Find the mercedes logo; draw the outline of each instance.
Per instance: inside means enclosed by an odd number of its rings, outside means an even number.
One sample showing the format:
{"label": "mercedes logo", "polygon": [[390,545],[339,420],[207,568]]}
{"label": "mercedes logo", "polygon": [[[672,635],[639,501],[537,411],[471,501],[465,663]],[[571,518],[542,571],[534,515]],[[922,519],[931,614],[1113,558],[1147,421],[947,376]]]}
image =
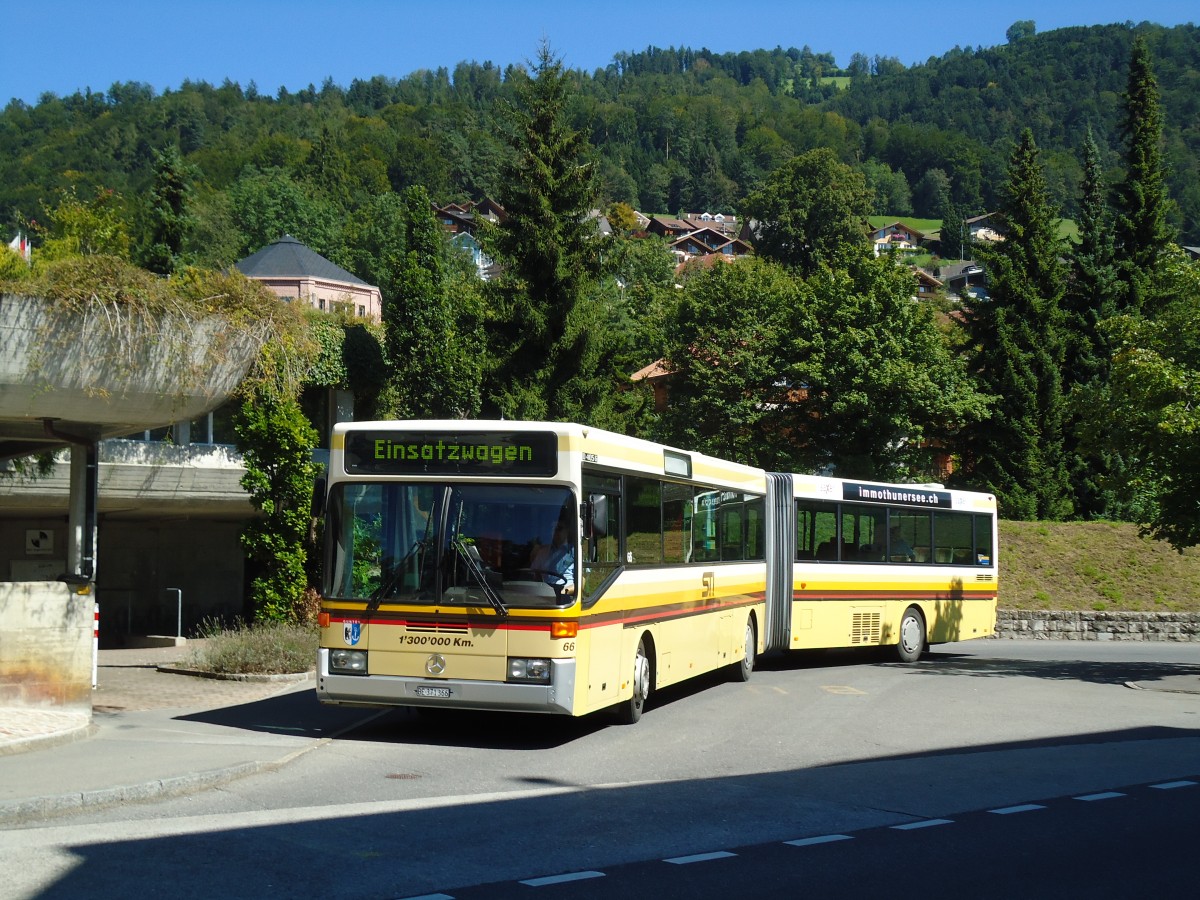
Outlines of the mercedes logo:
{"label": "mercedes logo", "polygon": [[431,675],[440,675],[445,671],[446,665],[446,660],[441,654],[433,654],[426,660],[425,668],[426,672]]}

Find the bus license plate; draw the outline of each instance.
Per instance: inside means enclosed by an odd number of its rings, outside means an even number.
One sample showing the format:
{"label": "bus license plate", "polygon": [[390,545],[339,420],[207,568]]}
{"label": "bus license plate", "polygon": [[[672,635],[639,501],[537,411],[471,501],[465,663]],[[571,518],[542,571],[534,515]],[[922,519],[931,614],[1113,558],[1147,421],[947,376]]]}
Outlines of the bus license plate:
{"label": "bus license plate", "polygon": [[450,687],[431,687],[419,686],[414,688],[414,692],[417,696],[429,698],[449,698],[451,694]]}

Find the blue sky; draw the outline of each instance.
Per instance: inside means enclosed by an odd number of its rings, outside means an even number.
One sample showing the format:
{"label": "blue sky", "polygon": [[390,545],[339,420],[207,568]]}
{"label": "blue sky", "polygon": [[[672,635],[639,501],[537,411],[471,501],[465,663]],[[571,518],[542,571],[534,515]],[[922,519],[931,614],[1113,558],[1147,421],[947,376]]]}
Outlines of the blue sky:
{"label": "blue sky", "polygon": [[757,0],[714,3],[673,3],[668,0],[614,0],[585,4],[545,0],[285,0],[44,0],[10,5],[0,18],[0,107],[15,97],[33,105],[45,91],[64,96],[85,88],[103,92],[116,81],[147,82],[159,93],[188,79],[219,84],[227,78],[246,86],[253,80],[261,93],[274,94],[281,85],[292,91],[330,79],[343,86],[378,74],[398,78],[418,69],[489,60],[503,66],[531,59],[543,37],[568,66],[592,70],[608,64],[616,52],[641,50],[650,45],[704,47],[718,52],[794,46],[832,53],[843,66],[854,52],[897,57],[906,64],[924,61],[956,46],[1001,45],[1012,22],[1032,18],[1039,32],[1065,26],[1146,20],[1169,26],[1198,20],[1195,2],[1078,0],[988,2],[984,0],[917,0],[907,3]]}

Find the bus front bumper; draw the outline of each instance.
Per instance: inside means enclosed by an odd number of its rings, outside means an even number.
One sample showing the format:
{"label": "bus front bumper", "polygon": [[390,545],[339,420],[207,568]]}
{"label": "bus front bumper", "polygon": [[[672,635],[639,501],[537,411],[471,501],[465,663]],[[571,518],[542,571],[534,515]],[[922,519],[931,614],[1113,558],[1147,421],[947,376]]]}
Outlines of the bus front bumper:
{"label": "bus front bumper", "polygon": [[495,710],[572,715],[574,711],[575,675],[575,659],[551,659],[551,682],[547,684],[525,684],[490,681],[474,681],[377,675],[350,675],[329,673],[328,650],[321,648],[318,655],[317,695],[320,701],[327,704],[377,707],[400,706]]}

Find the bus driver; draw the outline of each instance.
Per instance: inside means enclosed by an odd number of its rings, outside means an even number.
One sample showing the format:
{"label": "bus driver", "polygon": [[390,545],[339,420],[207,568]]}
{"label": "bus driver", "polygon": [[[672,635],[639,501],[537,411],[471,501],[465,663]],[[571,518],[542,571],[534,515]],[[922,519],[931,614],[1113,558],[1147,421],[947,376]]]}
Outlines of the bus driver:
{"label": "bus driver", "polygon": [[537,548],[533,553],[531,560],[531,568],[542,575],[544,581],[553,586],[563,594],[569,595],[574,593],[575,569],[574,550],[567,525],[560,519],[554,527],[551,543]]}

